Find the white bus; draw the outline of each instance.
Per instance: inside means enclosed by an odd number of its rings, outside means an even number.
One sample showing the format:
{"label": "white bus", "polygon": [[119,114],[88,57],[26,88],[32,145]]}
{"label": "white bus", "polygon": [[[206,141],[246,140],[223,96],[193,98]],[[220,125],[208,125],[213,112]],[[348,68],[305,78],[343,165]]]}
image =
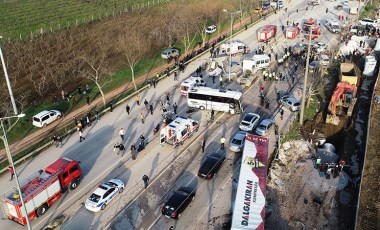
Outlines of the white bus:
{"label": "white bus", "polygon": [[228,112],[232,114],[244,112],[241,103],[242,92],[234,91],[226,89],[214,89],[207,87],[194,87],[188,92],[187,97],[187,103],[189,107],[200,108],[198,109],[205,110],[203,109],[218,111]]}

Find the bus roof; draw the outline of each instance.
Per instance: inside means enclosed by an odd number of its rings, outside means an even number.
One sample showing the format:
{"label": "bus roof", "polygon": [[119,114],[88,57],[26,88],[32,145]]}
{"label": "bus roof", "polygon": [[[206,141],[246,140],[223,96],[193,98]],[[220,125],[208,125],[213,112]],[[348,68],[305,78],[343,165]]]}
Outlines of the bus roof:
{"label": "bus roof", "polygon": [[238,91],[233,91],[229,89],[215,89],[208,87],[193,87],[189,92],[189,93],[193,93],[210,95],[227,97],[235,99],[239,99],[242,97],[242,93]]}

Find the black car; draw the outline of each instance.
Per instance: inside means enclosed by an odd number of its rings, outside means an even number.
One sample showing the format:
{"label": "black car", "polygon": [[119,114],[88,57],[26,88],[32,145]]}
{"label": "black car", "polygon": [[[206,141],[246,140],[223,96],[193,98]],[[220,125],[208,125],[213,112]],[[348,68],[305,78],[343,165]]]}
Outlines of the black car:
{"label": "black car", "polygon": [[225,156],[224,155],[216,154],[211,154],[211,155],[207,157],[203,164],[201,166],[198,172],[198,176],[207,179],[211,179],[215,175],[217,171],[225,160]]}
{"label": "black car", "polygon": [[172,196],[169,199],[164,205],[162,209],[162,214],[167,217],[169,218],[176,219],[180,219],[181,214],[188,205],[194,200],[195,194],[194,190],[192,188],[186,187],[181,187],[181,188],[174,192]]}

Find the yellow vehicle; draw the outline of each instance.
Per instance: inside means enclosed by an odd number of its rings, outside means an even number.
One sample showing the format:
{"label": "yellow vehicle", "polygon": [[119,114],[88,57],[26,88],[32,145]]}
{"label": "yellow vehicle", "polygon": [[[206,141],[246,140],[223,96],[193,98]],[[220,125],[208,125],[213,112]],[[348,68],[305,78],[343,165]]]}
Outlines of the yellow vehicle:
{"label": "yellow vehicle", "polygon": [[260,7],[257,7],[252,11],[256,14],[261,14],[263,11],[264,10]]}

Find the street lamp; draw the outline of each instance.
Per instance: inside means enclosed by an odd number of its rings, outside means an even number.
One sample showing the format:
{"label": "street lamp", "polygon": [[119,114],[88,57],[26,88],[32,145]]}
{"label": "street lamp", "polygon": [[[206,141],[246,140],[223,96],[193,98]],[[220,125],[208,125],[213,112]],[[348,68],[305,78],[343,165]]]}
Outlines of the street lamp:
{"label": "street lamp", "polygon": [[13,116],[12,116],[0,118],[0,121],[2,129],[4,135],[0,137],[4,142],[6,152],[10,165],[13,169],[15,177],[17,189],[20,196],[20,200],[23,207],[23,209],[25,213],[26,221],[28,229],[29,230],[31,230],[32,229],[29,221],[28,214],[24,201],[17,173],[14,164],[10,150],[7,138],[7,133],[5,128],[4,127],[4,120],[6,120],[12,118],[21,118],[25,116],[25,114],[24,113]]}
{"label": "street lamp", "polygon": [[239,13],[242,11],[230,12],[225,9],[223,9],[223,11],[229,14],[230,14],[231,18],[230,21],[231,19],[231,26],[230,30],[231,28],[230,41],[230,53],[229,51],[230,55],[228,56],[230,56],[229,71],[229,81],[231,81],[231,73],[232,57],[231,47],[232,43],[233,27],[233,21],[234,15]]}
{"label": "street lamp", "polygon": [[[13,94],[7,71],[4,58],[3,55],[1,47],[1,44],[0,47],[0,57],[2,64],[5,77],[7,85],[11,100],[15,116],[16,115],[18,114],[17,108]],[[2,36],[0,36],[0,39],[2,39]]]}

